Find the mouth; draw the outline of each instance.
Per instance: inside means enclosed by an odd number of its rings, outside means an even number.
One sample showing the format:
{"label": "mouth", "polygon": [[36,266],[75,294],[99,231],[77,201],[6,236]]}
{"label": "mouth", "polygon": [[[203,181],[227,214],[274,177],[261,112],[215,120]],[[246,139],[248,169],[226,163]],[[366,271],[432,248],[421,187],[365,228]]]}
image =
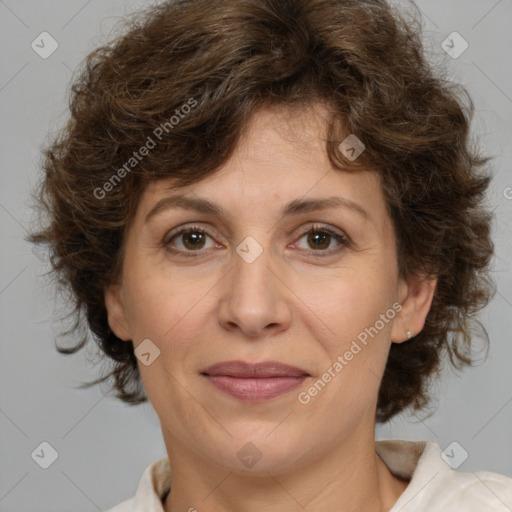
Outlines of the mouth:
{"label": "mouth", "polygon": [[273,361],[252,364],[241,361],[226,361],[206,368],[201,373],[212,385],[221,391],[241,400],[255,402],[260,402],[280,395],[290,391],[301,384],[310,374],[303,369]]}

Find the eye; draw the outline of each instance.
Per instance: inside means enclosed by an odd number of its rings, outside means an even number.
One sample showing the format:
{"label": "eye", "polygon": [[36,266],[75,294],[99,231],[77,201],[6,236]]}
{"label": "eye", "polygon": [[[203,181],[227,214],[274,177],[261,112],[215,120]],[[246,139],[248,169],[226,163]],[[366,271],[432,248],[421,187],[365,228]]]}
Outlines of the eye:
{"label": "eye", "polygon": [[[310,252],[327,253],[328,254],[315,254],[315,256],[322,256],[329,255],[338,250],[327,250],[333,241],[334,241],[343,246],[349,246],[349,241],[346,236],[333,230],[326,226],[320,225],[314,225],[298,239],[300,240],[305,237],[310,249]],[[297,244],[293,244],[294,247]]]}
{"label": "eye", "polygon": [[[205,247],[206,240],[209,238],[213,240],[204,229],[197,226],[187,226],[189,227],[184,227],[175,232],[171,233],[169,238],[166,238],[166,240],[163,244],[170,252],[182,254],[186,256],[197,256],[194,254],[185,254],[188,252],[198,252],[204,249],[212,248],[216,246],[215,242],[211,247]],[[172,246],[178,247],[178,250],[172,248]],[[176,239],[177,243],[172,242]]]}
{"label": "eye", "polygon": [[[175,231],[171,232],[162,245],[171,253],[187,257],[197,257],[207,250],[217,247],[221,247],[213,239],[205,230],[198,226],[186,226]],[[328,256],[335,252],[339,252],[339,249],[326,250],[335,242],[344,247],[349,246],[349,239],[345,236],[324,225],[312,225],[310,229],[301,235],[299,240],[306,238],[309,248],[304,249],[314,256]],[[207,239],[212,241],[208,248]],[[295,247],[298,243],[294,243],[291,247]]]}

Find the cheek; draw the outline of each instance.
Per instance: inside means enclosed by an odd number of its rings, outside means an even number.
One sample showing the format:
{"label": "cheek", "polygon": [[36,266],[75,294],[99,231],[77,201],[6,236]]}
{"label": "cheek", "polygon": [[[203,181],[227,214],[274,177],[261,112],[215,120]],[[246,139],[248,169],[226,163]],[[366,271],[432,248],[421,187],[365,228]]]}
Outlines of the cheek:
{"label": "cheek", "polygon": [[[391,341],[391,328],[396,312],[393,308],[394,300],[392,283],[386,279],[370,279],[368,274],[348,272],[341,279],[325,281],[324,285],[309,289],[309,296],[304,300],[314,313],[307,315],[307,330],[311,333],[316,345],[313,350],[321,364],[317,367],[318,373],[312,387],[305,390],[306,394],[311,397],[311,408],[305,408],[306,413],[315,421],[315,415],[326,415],[332,425],[354,427],[361,415],[373,408],[376,402],[381,379],[386,363]],[[322,384],[315,384],[319,379],[327,383],[324,388]]]}
{"label": "cheek", "polygon": [[173,304],[168,302],[173,298],[165,295],[162,288],[153,285],[151,281],[147,280],[143,281],[135,282],[128,288],[129,299],[125,303],[129,326],[135,342],[148,337],[158,345],[165,331],[171,328],[175,314],[179,314]]}
{"label": "cheek", "polygon": [[171,369],[181,365],[189,352],[193,351],[195,346],[194,341],[203,338],[207,328],[205,324],[211,317],[211,301],[207,292],[213,287],[214,281],[202,279],[197,280],[175,274],[171,276],[162,273],[148,274],[138,278],[134,271],[134,278],[130,280],[127,289],[127,299],[126,307],[130,330],[136,345],[144,339],[149,339],[157,346],[161,353],[160,362]]}
{"label": "cheek", "polygon": [[158,266],[149,264],[155,257],[148,254],[146,258],[143,253],[126,262],[124,283],[125,291],[125,309],[132,334],[135,339],[155,337],[155,343],[164,339],[166,333],[186,315],[189,300],[187,299],[195,288],[189,286],[181,285],[178,275],[174,276],[168,275]]}
{"label": "cheek", "polygon": [[296,288],[297,294],[310,311],[306,317],[310,331],[316,333],[318,340],[323,340],[324,348],[331,355],[338,355],[340,350],[348,349],[352,341],[359,336],[364,339],[365,329],[369,328],[378,322],[377,327],[380,337],[386,337],[391,331],[391,313],[386,318],[387,322],[380,321],[381,315],[391,310],[395,299],[395,289],[392,272],[385,272],[375,267],[369,266],[365,268],[353,269],[346,269],[337,275],[312,283],[303,283]]}

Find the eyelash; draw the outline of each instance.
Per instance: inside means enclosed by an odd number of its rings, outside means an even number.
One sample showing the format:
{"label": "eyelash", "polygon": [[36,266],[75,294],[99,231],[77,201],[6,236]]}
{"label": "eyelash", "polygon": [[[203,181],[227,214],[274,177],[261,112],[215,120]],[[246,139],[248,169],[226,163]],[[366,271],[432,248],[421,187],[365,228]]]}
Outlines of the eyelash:
{"label": "eyelash", "polygon": [[[207,231],[198,226],[186,226],[181,228],[177,231],[172,233],[167,237],[165,239],[162,245],[168,251],[173,254],[177,254],[181,256],[192,258],[200,257],[203,250],[191,251],[176,250],[170,248],[170,243],[184,233],[188,233],[197,232],[212,238]],[[314,233],[324,233],[330,235],[344,247],[349,247],[350,243],[349,238],[335,231],[324,225],[314,224],[306,231],[299,236],[298,241],[305,236]],[[308,252],[316,257],[326,257],[331,255],[340,251],[340,249],[336,249],[334,250],[312,250]]]}

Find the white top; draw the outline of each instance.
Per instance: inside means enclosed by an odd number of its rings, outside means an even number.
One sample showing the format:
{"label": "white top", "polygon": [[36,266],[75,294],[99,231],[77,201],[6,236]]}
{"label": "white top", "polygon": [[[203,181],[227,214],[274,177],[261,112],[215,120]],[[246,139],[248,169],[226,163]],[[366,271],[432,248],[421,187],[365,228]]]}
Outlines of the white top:
{"label": "white top", "polygon": [[[441,449],[437,443],[430,441],[376,440],[376,451],[394,475],[411,481],[389,512],[483,512],[487,511],[500,512],[512,512],[512,478],[501,474],[487,471],[463,472],[452,468],[442,457]],[[163,512],[162,499],[170,488],[171,478],[169,460],[165,457],[154,462],[145,469],[134,497],[119,504],[105,512]],[[456,460],[459,455],[452,450],[446,450],[446,458]]]}

